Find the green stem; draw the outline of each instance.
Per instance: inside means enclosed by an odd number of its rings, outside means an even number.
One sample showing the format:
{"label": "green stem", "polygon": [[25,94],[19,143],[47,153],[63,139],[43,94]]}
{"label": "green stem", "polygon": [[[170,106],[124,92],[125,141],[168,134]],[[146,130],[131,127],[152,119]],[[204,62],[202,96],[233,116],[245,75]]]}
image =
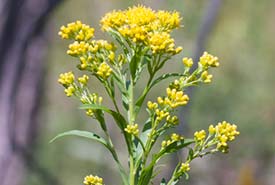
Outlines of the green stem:
{"label": "green stem", "polygon": [[[128,95],[129,97],[129,103],[128,118],[129,124],[134,124],[135,120],[134,103],[134,88],[133,79],[131,79],[129,87]],[[132,149],[133,147],[133,143],[131,143],[132,147],[131,148],[131,152],[129,153],[130,167],[129,177],[130,185],[135,185],[135,172],[136,174],[134,158]],[[132,136],[131,139],[132,141]]]}
{"label": "green stem", "polygon": [[134,160],[132,155],[130,155],[130,172],[129,177],[130,185],[135,185],[135,172],[136,170],[135,169]]}

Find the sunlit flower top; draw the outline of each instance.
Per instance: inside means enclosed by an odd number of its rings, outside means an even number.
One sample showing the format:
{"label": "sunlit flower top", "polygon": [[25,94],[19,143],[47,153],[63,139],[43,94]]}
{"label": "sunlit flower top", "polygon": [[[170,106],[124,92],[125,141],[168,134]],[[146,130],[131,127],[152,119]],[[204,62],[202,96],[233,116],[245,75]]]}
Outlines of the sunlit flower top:
{"label": "sunlit flower top", "polygon": [[123,11],[120,10],[111,12],[107,14],[103,17],[101,21],[102,29],[107,32],[112,31],[116,31],[120,33],[124,37],[135,43],[142,43],[151,47],[153,53],[167,52],[173,53],[177,53],[181,51],[181,48],[175,48],[174,39],[171,38],[170,33],[173,29],[180,27],[180,21],[181,19],[179,13],[175,11],[174,12],[162,11],[155,11],[150,8],[139,5],[140,6],[135,6]]}

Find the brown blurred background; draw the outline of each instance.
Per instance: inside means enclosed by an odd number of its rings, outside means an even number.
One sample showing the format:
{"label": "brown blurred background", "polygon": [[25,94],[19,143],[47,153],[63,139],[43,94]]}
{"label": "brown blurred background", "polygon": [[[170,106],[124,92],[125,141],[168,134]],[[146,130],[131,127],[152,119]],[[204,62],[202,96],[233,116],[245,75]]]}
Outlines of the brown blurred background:
{"label": "brown blurred background", "polygon": [[[96,174],[103,177],[107,185],[120,185],[119,176],[109,153],[102,147],[90,141],[74,137],[68,137],[49,145],[49,140],[61,132],[73,129],[95,130],[100,133],[95,121],[86,117],[84,112],[78,109],[79,103],[72,98],[67,98],[63,93],[63,89],[57,82],[59,73],[71,70],[77,72],[74,59],[65,54],[68,42],[61,40],[57,34],[60,26],[76,20],[81,20],[95,28],[96,38],[111,39],[100,31],[99,21],[104,14],[114,9],[124,9],[131,5],[143,4],[149,6],[153,9],[175,10],[180,12],[183,17],[182,21],[184,28],[176,30],[173,34],[178,45],[182,45],[184,49],[183,53],[172,61],[173,65],[168,64],[164,71],[182,70],[181,57],[190,56],[197,58],[205,50],[219,56],[221,65],[218,69],[212,70],[214,77],[213,83],[189,91],[191,99],[189,105],[179,112],[182,123],[179,129],[185,135],[191,137],[194,131],[207,128],[209,124],[224,120],[237,124],[242,135],[232,144],[228,155],[219,154],[194,161],[191,166],[190,179],[183,184],[191,185],[275,185],[275,79],[274,75],[275,71],[275,1],[269,0],[258,1],[254,0],[158,0],[137,1],[115,0],[104,1],[93,0],[0,0],[0,167],[0,185],[70,185],[81,184],[84,176],[91,173]],[[175,163],[177,156],[167,159],[171,165],[164,167],[164,175],[169,177],[169,170]],[[161,92],[165,90],[160,86],[156,86],[148,98],[153,100]],[[92,81],[90,86],[99,93],[102,89],[97,81]],[[118,138],[114,144],[121,149],[120,155],[126,157],[123,151],[123,143]],[[110,126],[113,131],[111,135],[116,138],[119,133],[110,119]],[[154,184],[160,184],[157,179]],[[146,116],[145,110],[142,115]]]}

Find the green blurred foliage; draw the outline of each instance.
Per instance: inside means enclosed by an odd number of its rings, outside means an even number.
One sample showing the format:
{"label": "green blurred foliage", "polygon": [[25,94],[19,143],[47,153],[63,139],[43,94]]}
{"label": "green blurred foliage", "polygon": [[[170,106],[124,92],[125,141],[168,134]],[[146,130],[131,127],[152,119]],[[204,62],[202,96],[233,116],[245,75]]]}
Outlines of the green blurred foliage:
{"label": "green blurred foliage", "polygon": [[[206,50],[220,57],[221,66],[213,71],[214,79],[212,84],[193,89],[189,106],[183,112],[188,128],[185,134],[192,137],[194,131],[207,128],[209,124],[224,120],[237,124],[241,133],[235,144],[231,146],[231,152],[225,156],[213,156],[194,163],[191,172],[191,179],[187,184],[201,184],[218,185],[222,184],[235,185],[241,184],[242,180],[238,180],[243,172],[244,167],[250,161],[254,161],[253,171],[261,185],[269,184],[272,175],[275,145],[275,100],[274,96],[275,88],[274,66],[275,52],[275,15],[274,10],[275,2],[271,0],[254,1],[250,0],[223,0],[217,21],[207,40]],[[68,42],[61,40],[57,35],[60,26],[79,19],[96,28],[96,38],[109,38],[100,31],[99,20],[105,13],[113,9],[123,9],[141,3],[156,9],[176,10],[180,12],[183,17],[184,28],[178,30],[174,33],[176,42],[184,47],[184,56],[192,56],[202,19],[209,1],[169,0],[135,1],[112,0],[108,1],[84,0],[75,1],[66,0],[52,16],[50,24],[51,30],[51,42],[49,46],[48,63],[46,82],[44,104],[43,126],[36,156],[46,168],[57,176],[63,184],[70,185],[81,184],[83,176],[92,173],[104,177],[106,184],[120,184],[114,179],[119,179],[111,157],[104,148],[89,141],[77,138],[65,138],[48,145],[48,141],[58,133],[73,129],[79,129],[96,130],[100,133],[96,122],[86,117],[84,112],[78,109],[79,102],[64,96],[63,89],[57,82],[59,73],[71,70],[76,72],[74,59],[65,54]],[[175,58],[165,70],[182,70],[181,58]],[[26,183],[27,185],[43,184],[35,174],[31,173]],[[224,168],[231,169],[235,173],[229,173],[227,184],[221,181],[222,177],[217,174],[227,173]],[[164,92],[160,85],[156,87],[148,98],[154,100],[159,92]],[[92,81],[91,85],[97,93],[104,93],[97,81]],[[110,127],[114,130],[113,137],[120,134],[112,124],[110,119]],[[119,148],[124,148],[119,139],[114,144]],[[126,155],[123,163],[127,164]]]}

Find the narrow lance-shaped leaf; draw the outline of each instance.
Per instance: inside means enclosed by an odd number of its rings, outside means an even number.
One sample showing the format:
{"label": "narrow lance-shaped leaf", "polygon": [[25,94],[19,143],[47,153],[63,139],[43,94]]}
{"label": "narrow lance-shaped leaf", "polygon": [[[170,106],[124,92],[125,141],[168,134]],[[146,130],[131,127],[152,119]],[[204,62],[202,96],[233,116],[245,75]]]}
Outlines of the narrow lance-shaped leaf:
{"label": "narrow lance-shaped leaf", "polygon": [[60,138],[66,136],[77,136],[86,138],[91,139],[100,143],[104,145],[107,149],[111,151],[111,150],[109,146],[105,140],[105,139],[92,132],[77,130],[69,130],[71,131],[64,132],[60,134],[59,134],[50,141],[50,143],[51,143]]}

